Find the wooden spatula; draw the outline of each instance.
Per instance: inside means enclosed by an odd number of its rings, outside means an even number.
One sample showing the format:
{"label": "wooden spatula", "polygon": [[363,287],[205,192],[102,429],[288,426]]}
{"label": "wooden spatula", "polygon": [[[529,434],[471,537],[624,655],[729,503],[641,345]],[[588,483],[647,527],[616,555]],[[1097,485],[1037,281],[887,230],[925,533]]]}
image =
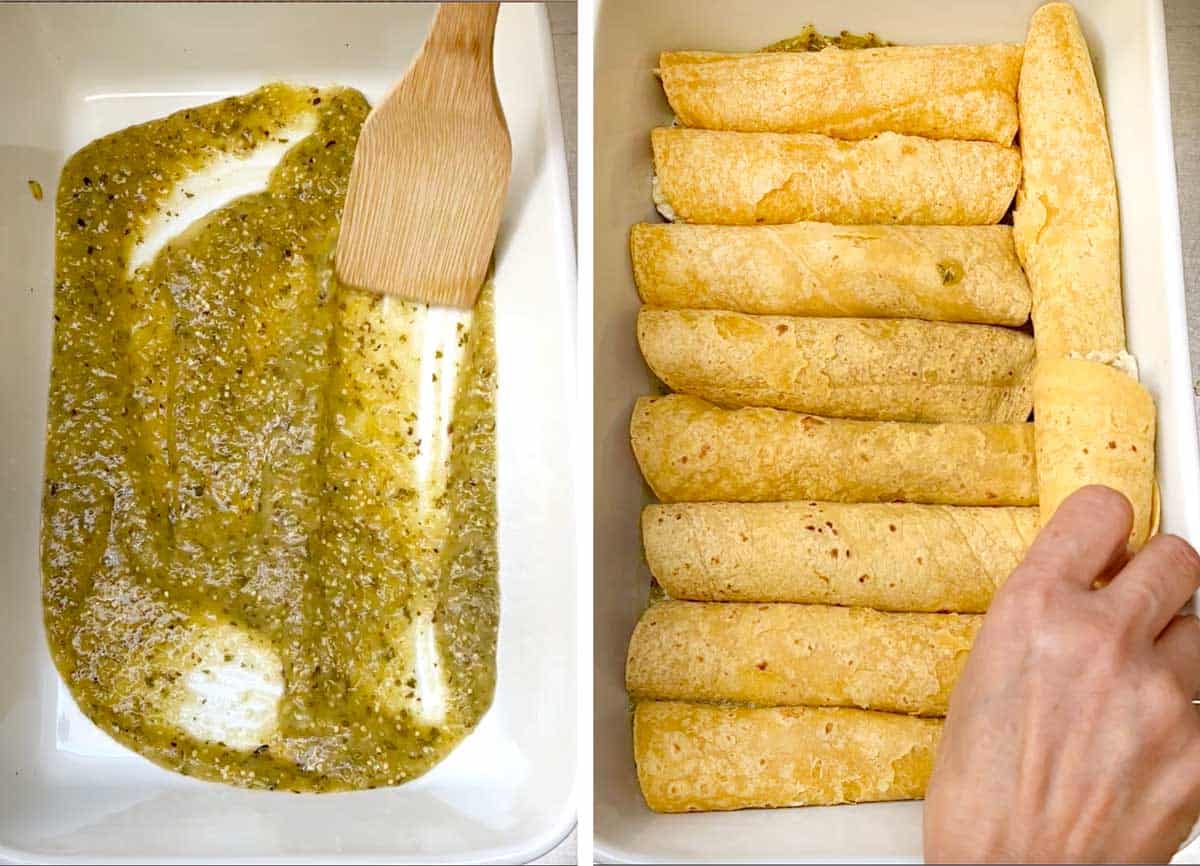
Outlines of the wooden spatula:
{"label": "wooden spatula", "polygon": [[421,52],[400,82],[376,105],[365,122],[356,149],[335,260],[338,279],[350,285],[428,303],[471,307],[481,289],[495,242],[511,169],[511,142],[494,81],[492,51],[498,3],[442,3]]}

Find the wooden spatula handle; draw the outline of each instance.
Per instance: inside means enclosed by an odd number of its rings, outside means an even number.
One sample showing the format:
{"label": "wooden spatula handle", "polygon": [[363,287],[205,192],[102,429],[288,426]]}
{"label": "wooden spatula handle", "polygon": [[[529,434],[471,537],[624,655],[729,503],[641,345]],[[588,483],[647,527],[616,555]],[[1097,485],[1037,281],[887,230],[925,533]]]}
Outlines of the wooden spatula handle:
{"label": "wooden spatula handle", "polygon": [[463,52],[480,60],[490,69],[495,28],[500,4],[493,2],[463,2],[459,3],[441,3],[426,41],[427,51]]}

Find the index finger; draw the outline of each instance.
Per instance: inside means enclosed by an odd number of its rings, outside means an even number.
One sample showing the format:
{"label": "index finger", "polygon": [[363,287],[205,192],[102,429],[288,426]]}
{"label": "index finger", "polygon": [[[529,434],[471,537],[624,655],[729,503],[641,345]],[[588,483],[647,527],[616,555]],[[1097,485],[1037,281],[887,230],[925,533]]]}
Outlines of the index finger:
{"label": "index finger", "polygon": [[1133,519],[1132,505],[1124,495],[1108,487],[1092,485],[1082,488],[1065,499],[1039,533],[1022,563],[1014,573],[1009,583],[1016,581],[1018,585],[1053,580],[1089,590],[1096,579],[1106,576],[1122,565],[1128,556],[1127,542]]}

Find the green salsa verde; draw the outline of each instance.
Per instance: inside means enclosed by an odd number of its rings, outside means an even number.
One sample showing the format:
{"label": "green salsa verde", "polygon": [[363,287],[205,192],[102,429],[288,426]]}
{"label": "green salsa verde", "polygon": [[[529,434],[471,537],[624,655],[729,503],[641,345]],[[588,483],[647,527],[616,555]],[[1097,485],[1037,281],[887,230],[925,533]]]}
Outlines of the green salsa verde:
{"label": "green salsa verde", "polygon": [[[64,167],[57,198],[55,320],[42,527],[43,601],[49,645],[57,667],[84,714],[117,740],[155,762],[184,774],[255,788],[326,791],[399,784],[422,774],[444,757],[476,724],[493,698],[498,610],[495,484],[495,363],[491,288],[456,332],[462,359],[445,455],[422,476],[420,397],[426,308],[344,287],[332,276],[332,256],[355,143],[369,106],[357,91],[276,85],[121,131],[84,146]],[[175,189],[216,157],[237,157],[281,136],[301,116],[311,116],[316,130],[288,148],[264,191],[238,198],[198,220],[139,268],[129,268],[131,254]]]}
{"label": "green salsa verde", "polygon": [[817,52],[831,46],[846,50],[886,47],[894,44],[881,39],[874,33],[856,34],[843,30],[836,36],[822,35],[812,24],[805,26],[799,34],[773,43],[760,50],[764,52]]}

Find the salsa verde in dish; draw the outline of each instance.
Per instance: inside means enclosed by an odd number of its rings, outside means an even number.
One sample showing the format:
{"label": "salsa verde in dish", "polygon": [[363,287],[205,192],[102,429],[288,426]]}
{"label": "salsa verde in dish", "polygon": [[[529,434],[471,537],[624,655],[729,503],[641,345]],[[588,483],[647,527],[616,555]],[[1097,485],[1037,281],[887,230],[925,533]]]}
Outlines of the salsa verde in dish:
{"label": "salsa verde in dish", "polygon": [[[490,287],[473,312],[457,318],[444,349],[429,350],[443,312],[339,285],[331,261],[356,138],[370,106],[356,90],[275,85],[117,132],[86,145],[67,162],[58,190],[54,333],[43,508],[42,559],[45,624],[54,661],[81,710],[106,733],[156,763],[185,774],[252,788],[329,791],[399,784],[420,775],[442,759],[476,724],[493,699],[498,611],[495,463],[495,358]],[[214,184],[213,165],[249,166],[267,147],[283,153],[262,188],[199,216],[152,251],[151,237]]]}

